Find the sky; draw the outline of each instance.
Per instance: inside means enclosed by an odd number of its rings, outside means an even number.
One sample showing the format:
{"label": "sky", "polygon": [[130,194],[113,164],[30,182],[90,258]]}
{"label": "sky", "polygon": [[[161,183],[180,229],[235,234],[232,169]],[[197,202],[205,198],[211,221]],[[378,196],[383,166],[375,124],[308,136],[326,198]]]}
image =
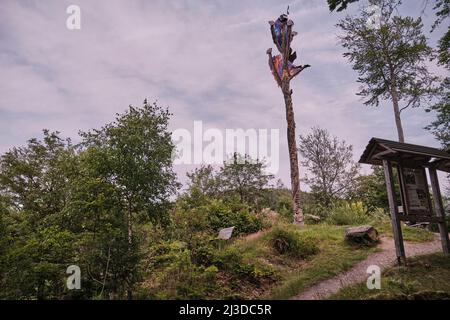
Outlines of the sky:
{"label": "sky", "polygon": [[[344,13],[329,13],[325,0],[300,0],[294,1],[266,0],[256,1],[202,0],[95,0],[40,0],[0,0],[0,153],[24,144],[30,137],[40,137],[42,128],[61,132],[62,136],[78,141],[78,131],[98,128],[114,119],[115,114],[124,112],[129,104],[140,105],[145,98],[168,107],[173,114],[169,129],[185,128],[191,131],[194,121],[202,121],[205,128],[280,129],[280,167],[277,177],[289,186],[289,164],[286,136],[286,124],[283,98],[268,68],[266,50],[273,45],[267,21],[274,20],[290,6],[290,18],[295,22],[294,29],[299,33],[292,44],[299,57],[296,63],[312,65],[291,82],[297,134],[305,134],[314,126],[322,127],[354,146],[354,160],[358,160],[371,137],[397,139],[391,103],[383,103],[377,108],[364,106],[357,94],[358,90],[357,75],[342,55],[343,51],[338,42],[336,23],[347,14],[353,14],[365,1],[352,6]],[[439,147],[438,142],[424,128],[435,116],[420,109],[411,109],[402,113],[406,142]],[[425,33],[429,38],[429,44],[434,47],[447,25],[443,25],[433,33],[429,33],[434,17],[430,4],[424,9],[424,0],[409,0],[399,9],[402,15],[423,16]],[[66,27],[67,7],[74,4],[81,8],[81,30],[70,30]],[[175,166],[180,181],[185,181],[185,172],[196,166]],[[443,76],[445,71],[431,64],[430,71]],[[363,171],[368,172],[368,166],[363,166]]]}

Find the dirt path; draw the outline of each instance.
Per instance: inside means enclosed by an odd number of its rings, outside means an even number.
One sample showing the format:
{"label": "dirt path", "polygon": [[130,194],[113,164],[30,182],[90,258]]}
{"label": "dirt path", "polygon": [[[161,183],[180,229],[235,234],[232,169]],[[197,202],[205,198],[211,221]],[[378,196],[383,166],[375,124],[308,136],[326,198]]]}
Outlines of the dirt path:
{"label": "dirt path", "polygon": [[[369,275],[366,272],[368,266],[373,265],[378,265],[382,270],[396,263],[396,258],[394,242],[392,238],[387,238],[383,237],[379,246],[382,251],[374,253],[368,256],[367,259],[357,264],[349,270],[339,275],[321,282],[307,289],[300,294],[292,298],[295,300],[317,300],[326,298],[331,295],[338,292],[342,288],[365,281]],[[441,244],[439,236],[437,235],[434,241],[423,243],[411,243],[405,242],[405,249],[407,257],[411,257],[441,251]]]}
{"label": "dirt path", "polygon": [[252,240],[256,239],[260,237],[271,230],[272,229],[264,229],[266,230],[261,230],[254,233],[249,234],[245,236],[244,235],[244,239],[249,241]]}

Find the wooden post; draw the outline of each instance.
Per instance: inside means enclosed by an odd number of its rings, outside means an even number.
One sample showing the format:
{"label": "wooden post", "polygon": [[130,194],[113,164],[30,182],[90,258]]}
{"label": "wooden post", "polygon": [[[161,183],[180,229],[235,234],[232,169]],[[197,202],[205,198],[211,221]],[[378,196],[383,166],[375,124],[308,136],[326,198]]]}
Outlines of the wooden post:
{"label": "wooden post", "polygon": [[444,254],[449,255],[450,253],[449,249],[450,247],[450,243],[446,224],[445,217],[445,213],[443,205],[442,198],[439,185],[437,173],[435,168],[429,167],[428,169],[430,177],[434,203],[434,207],[436,216],[443,219],[442,222],[438,222],[439,229],[441,240],[443,250]]}
{"label": "wooden post", "polygon": [[399,265],[406,265],[406,258],[402,234],[400,221],[398,218],[398,209],[395,194],[392,166],[389,160],[383,160],[383,164],[388,197],[391,219],[396,250],[397,261]]}
{"label": "wooden post", "polygon": [[400,190],[401,200],[403,212],[405,215],[409,214],[408,201],[407,199],[406,184],[404,177],[403,170],[403,165],[402,167],[399,163],[397,166],[397,171],[399,180]]}

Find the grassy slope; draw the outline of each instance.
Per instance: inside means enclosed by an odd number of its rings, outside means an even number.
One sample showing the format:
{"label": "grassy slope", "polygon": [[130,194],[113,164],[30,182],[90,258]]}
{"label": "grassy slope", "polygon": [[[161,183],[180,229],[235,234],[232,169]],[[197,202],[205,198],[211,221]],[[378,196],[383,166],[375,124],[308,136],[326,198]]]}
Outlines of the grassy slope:
{"label": "grassy slope", "polygon": [[[251,263],[255,262],[267,265],[274,269],[279,278],[277,281],[267,286],[265,295],[247,296],[247,298],[287,299],[298,294],[305,289],[321,281],[332,277],[350,268],[367,257],[371,253],[377,250],[376,248],[358,247],[347,244],[344,240],[344,234],[345,226],[336,226],[322,224],[318,225],[312,225],[299,229],[302,235],[315,238],[320,250],[318,254],[304,261],[279,255],[270,247],[268,240],[271,236],[270,232],[256,239],[250,240],[239,240],[233,244],[244,256],[244,260]],[[425,230],[403,226],[403,230],[405,241],[423,242],[433,240],[433,234]],[[389,223],[383,223],[376,226],[380,233],[389,236],[393,236]],[[283,228],[298,228],[290,225]]]}
{"label": "grassy slope", "polygon": [[[432,241],[434,237],[433,233],[425,229],[413,227],[406,226],[405,224],[402,224],[402,232],[404,241],[417,242],[423,242]],[[375,228],[379,231],[379,233],[386,236],[393,237],[392,228],[390,222],[383,222],[374,224]]]}
{"label": "grassy slope", "polygon": [[[202,282],[194,297],[206,299],[220,299],[224,298],[243,299],[288,299],[320,281],[327,279],[349,269],[356,264],[378,249],[365,247],[352,246],[345,242],[344,237],[345,226],[338,226],[323,224],[311,225],[301,228],[292,225],[280,224],[279,227],[289,230],[297,230],[300,237],[311,238],[320,249],[318,253],[306,259],[295,258],[288,255],[282,255],[272,248],[271,241],[273,232],[269,231],[254,239],[240,238],[227,242],[215,249],[215,253],[229,267],[219,267],[217,287],[208,293],[202,291]],[[187,271],[177,265],[185,260],[179,250],[174,249],[167,253],[168,257],[173,255],[174,262],[167,264],[163,263],[160,268],[152,269],[150,274],[145,277],[145,287],[151,288],[156,286],[153,291],[160,292],[161,298],[187,298],[192,295],[180,294],[180,288],[191,288],[190,281],[209,281],[186,275]],[[409,241],[427,241],[432,239],[432,234],[425,230],[403,227],[405,239]],[[391,231],[390,225],[382,222],[374,224],[380,233],[389,235]],[[235,252],[239,261],[228,254]],[[146,298],[158,298],[154,294]],[[166,279],[161,283],[161,279]]]}
{"label": "grassy slope", "polygon": [[[300,229],[300,233],[305,236],[314,238],[320,249],[319,253],[306,260],[295,259],[280,255],[274,252],[274,251],[267,242],[271,235],[270,232],[259,238],[250,241],[244,240],[238,241],[233,245],[238,247],[243,254],[246,261],[256,261],[269,265],[276,270],[279,280],[271,286],[267,288],[266,293],[260,298],[287,299],[297,294],[306,288],[320,281],[333,276],[349,268],[358,262],[366,258],[368,254],[377,249],[373,248],[351,246],[344,241],[344,227],[324,225],[315,225]],[[285,226],[285,228],[298,228],[294,226]]]}
{"label": "grassy slope", "polygon": [[430,299],[441,299],[443,298],[450,299],[450,257],[446,257],[440,253],[413,258],[407,267],[393,267],[386,270],[382,273],[381,286],[381,290],[368,290],[364,282],[354,286],[347,287],[337,294],[331,297],[331,299]]}

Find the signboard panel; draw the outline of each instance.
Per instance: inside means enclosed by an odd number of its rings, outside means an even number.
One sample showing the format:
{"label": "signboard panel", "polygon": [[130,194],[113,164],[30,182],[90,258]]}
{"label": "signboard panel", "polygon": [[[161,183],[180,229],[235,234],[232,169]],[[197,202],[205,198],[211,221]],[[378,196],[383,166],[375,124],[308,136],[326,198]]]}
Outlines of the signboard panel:
{"label": "signboard panel", "polygon": [[230,239],[233,231],[234,229],[234,225],[233,227],[225,228],[220,230],[218,235],[218,239],[221,239],[226,240]]}
{"label": "signboard panel", "polygon": [[424,168],[402,168],[402,180],[404,185],[402,186],[403,190],[404,197],[406,202],[406,214],[411,215],[419,214],[430,215],[432,214],[432,211],[430,198],[425,170]]}

